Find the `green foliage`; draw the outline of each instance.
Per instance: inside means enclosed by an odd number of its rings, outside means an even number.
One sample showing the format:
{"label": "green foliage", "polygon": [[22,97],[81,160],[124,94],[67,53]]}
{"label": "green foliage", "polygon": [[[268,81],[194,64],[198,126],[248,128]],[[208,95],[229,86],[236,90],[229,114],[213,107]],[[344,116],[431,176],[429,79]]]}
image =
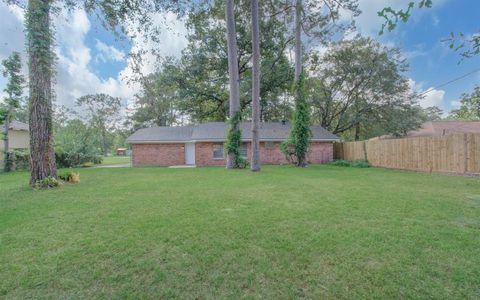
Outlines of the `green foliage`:
{"label": "green foliage", "polygon": [[4,123],[4,128],[0,128],[3,132],[3,139],[5,144],[4,151],[4,171],[8,172],[15,168],[14,164],[15,156],[10,151],[8,144],[9,135],[8,128],[10,122],[15,119],[17,111],[21,105],[23,90],[23,85],[25,81],[21,72],[22,65],[21,60],[20,53],[14,51],[10,56],[2,61],[2,75],[7,79],[7,83],[4,89],[6,96],[0,104],[0,123]]}
{"label": "green foliage", "polygon": [[112,137],[111,133],[115,131],[116,127],[120,120],[120,116],[121,102],[119,98],[104,94],[97,94],[93,95],[88,95],[77,98],[76,105],[86,110],[87,114],[87,119],[91,130],[97,131],[97,136],[101,138],[101,150],[104,155],[108,155],[108,150],[111,149],[112,143]]}
{"label": "green foliage", "polygon": [[73,183],[79,183],[80,181],[80,174],[72,171],[66,171],[68,172],[63,172],[59,174],[59,179],[60,179],[66,182]]}
{"label": "green foliage", "polygon": [[365,168],[371,167],[370,166],[367,160],[356,160],[352,161],[348,160],[334,160],[333,162],[329,163],[331,165],[345,167]]}
{"label": "green foliage", "polygon": [[284,154],[285,158],[288,162],[293,164],[297,164],[297,162],[295,148],[294,144],[292,143],[290,139],[285,141],[280,144],[280,149],[283,154]]}
{"label": "green foliage", "polygon": [[52,176],[48,176],[40,180],[38,180],[34,183],[33,187],[36,189],[48,189],[58,187],[61,185],[60,181],[56,179],[56,178]]}
{"label": "green foliage", "polygon": [[[281,148],[285,150],[291,149],[293,146],[293,152],[294,160],[297,166],[302,167],[307,166],[307,155],[311,136],[310,125],[310,112],[306,97],[305,88],[305,72],[302,72],[298,81],[295,86],[295,93],[296,97],[295,102],[295,109],[293,117],[289,140],[282,144]],[[287,156],[286,152],[283,153]]]}
{"label": "green foliage", "polygon": [[15,110],[19,108],[22,97],[23,91],[23,87],[25,80],[22,74],[21,75],[22,69],[21,71],[22,66],[20,53],[16,52],[12,52],[10,56],[2,61],[3,70],[2,71],[2,75],[7,79],[7,83],[3,91],[5,92],[6,96],[4,100],[7,110],[10,114],[10,118],[14,118],[15,114]]}
{"label": "green foliage", "polygon": [[57,165],[62,168],[69,168],[83,166],[89,163],[96,164],[101,164],[103,157],[99,155],[94,155],[86,153],[76,152],[57,152],[55,153]]}
{"label": "green foliage", "polygon": [[369,38],[358,36],[354,39],[333,43],[327,53],[323,55],[313,55],[309,62],[311,76],[307,82],[307,90],[313,112],[312,117],[312,123],[317,123],[333,133],[339,135],[346,139],[363,139],[386,134],[401,135],[410,130],[418,128],[427,118],[434,118],[434,109],[424,110],[417,104],[418,99],[411,91],[405,72],[408,66],[398,49],[385,46]]}
{"label": "green foliage", "polygon": [[10,172],[15,170],[15,157],[13,153],[9,151],[4,151],[4,172]]}
{"label": "green foliage", "polygon": [[[381,10],[377,14],[384,19],[384,22],[379,33],[381,35],[385,32],[385,28],[389,31],[393,31],[396,27],[399,21],[406,23],[409,19],[411,15],[413,9],[416,3],[412,1],[408,3],[407,9],[402,9],[396,10],[391,7],[386,7]],[[431,8],[433,4],[433,0],[418,0],[418,7],[421,8],[425,7],[427,8]]]}
{"label": "green foliage", "polygon": [[[140,110],[135,116],[136,122],[144,125],[180,122],[185,115],[194,122],[227,121],[229,108],[228,70],[225,29],[225,1],[214,1],[211,6],[190,13],[187,22],[188,32],[187,36],[188,44],[178,61],[167,58],[156,73],[141,79],[143,90],[137,103]],[[260,93],[261,121],[278,121],[291,117],[292,107],[285,99],[285,93],[291,88],[293,81],[293,70],[285,51],[291,43],[288,29],[281,19],[269,17],[282,9],[283,4],[275,2],[261,2],[260,6],[261,58],[261,88]],[[250,61],[252,53],[250,25],[250,15],[243,12],[250,10],[250,0],[236,1],[236,22],[240,85],[240,93],[242,116],[250,115],[252,76]]]}
{"label": "green foliage", "polygon": [[142,91],[136,95],[136,109],[133,117],[134,127],[153,126],[170,126],[176,123],[179,119],[178,113],[179,101],[179,86],[178,81],[180,69],[176,64],[164,63],[161,70],[147,76],[141,80],[142,87]]}
{"label": "green foliage", "polygon": [[452,111],[449,117],[450,119],[467,120],[480,120],[480,86],[476,86],[471,93],[466,93],[462,94],[460,101],[460,108]]}
{"label": "green foliage", "polygon": [[28,149],[15,149],[8,151],[5,156],[4,163],[4,168],[5,172],[15,171],[20,170],[28,170],[29,168],[29,153]]}
{"label": "green foliage", "polygon": [[229,121],[229,128],[224,146],[225,150],[225,153],[229,154],[233,154],[234,158],[233,163],[233,168],[240,168],[242,169],[247,167],[248,163],[246,159],[241,156],[240,152],[240,148],[242,143],[241,138],[241,130],[239,126],[241,121],[241,112],[236,112],[234,116]]}

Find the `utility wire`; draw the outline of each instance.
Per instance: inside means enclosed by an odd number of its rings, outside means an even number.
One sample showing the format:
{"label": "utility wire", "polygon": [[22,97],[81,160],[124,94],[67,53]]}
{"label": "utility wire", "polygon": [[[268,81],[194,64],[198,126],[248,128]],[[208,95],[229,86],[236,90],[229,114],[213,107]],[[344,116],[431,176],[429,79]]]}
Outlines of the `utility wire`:
{"label": "utility wire", "polygon": [[419,97],[420,97],[434,90],[452,83],[454,82],[462,79],[479,71],[480,71],[480,68],[478,68],[474,70],[459,77],[455,78],[451,80],[441,84],[435,87],[433,87],[417,95]]}

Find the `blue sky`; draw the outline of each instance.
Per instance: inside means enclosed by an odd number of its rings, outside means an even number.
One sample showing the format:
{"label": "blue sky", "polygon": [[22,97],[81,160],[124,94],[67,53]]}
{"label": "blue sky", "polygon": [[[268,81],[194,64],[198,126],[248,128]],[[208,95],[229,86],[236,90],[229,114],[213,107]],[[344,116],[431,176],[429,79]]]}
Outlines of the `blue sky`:
{"label": "blue sky", "polygon": [[[419,91],[423,91],[448,81],[480,67],[480,57],[468,59],[461,62],[459,54],[449,49],[447,44],[440,42],[452,32],[469,34],[480,31],[478,16],[480,9],[480,1],[472,0],[434,0],[434,7],[430,9],[415,10],[410,21],[406,24],[402,24],[393,32],[378,36],[381,20],[375,13],[388,4],[396,8],[406,7],[408,0],[359,0],[362,14],[357,20],[357,30],[362,34],[377,38],[383,43],[400,47],[410,63],[410,69],[406,75],[412,80],[412,86]],[[138,86],[129,84],[127,79],[132,75],[127,54],[131,48],[148,48],[152,46],[142,41],[120,42],[111,33],[104,30],[97,20],[88,16],[82,11],[76,11],[70,15],[64,13],[55,18],[57,33],[58,76],[57,77],[57,103],[72,107],[76,98],[89,93],[103,92],[123,98],[123,104],[132,106],[133,95],[139,90]],[[3,1],[0,4],[0,16],[3,21],[0,30],[0,59],[4,58],[14,50],[24,52],[23,21],[23,12],[17,8],[7,8]],[[428,93],[421,104],[425,106],[437,105],[447,112],[456,105],[461,94],[472,90],[474,86],[480,82],[480,71],[466,78]],[[161,35],[163,42],[160,46],[164,55],[179,55],[186,43],[184,36],[186,32],[183,22],[176,19],[173,14],[158,16],[159,22],[166,22],[172,31],[165,30]],[[143,66],[145,74],[153,70],[153,60]],[[6,81],[0,77],[0,87],[2,91]]]}

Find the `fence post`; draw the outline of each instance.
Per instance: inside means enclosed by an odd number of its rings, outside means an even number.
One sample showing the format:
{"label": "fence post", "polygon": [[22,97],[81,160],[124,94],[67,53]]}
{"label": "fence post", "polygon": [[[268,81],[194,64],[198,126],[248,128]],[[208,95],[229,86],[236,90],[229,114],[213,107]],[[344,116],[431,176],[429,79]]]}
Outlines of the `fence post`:
{"label": "fence post", "polygon": [[363,145],[364,159],[366,161],[368,161],[367,148],[367,141],[363,141]]}

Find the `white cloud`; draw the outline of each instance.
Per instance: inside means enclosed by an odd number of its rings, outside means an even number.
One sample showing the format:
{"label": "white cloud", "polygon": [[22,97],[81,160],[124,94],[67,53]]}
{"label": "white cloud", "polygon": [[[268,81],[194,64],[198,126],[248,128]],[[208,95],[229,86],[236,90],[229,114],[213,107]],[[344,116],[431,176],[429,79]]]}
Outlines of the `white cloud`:
{"label": "white cloud", "polygon": [[[57,72],[55,88],[57,104],[73,107],[76,99],[81,96],[94,93],[106,93],[123,99],[124,104],[128,103],[139,90],[139,86],[135,84],[128,85],[127,81],[133,74],[131,69],[132,63],[129,59],[127,67],[116,76],[105,79],[99,78],[91,68],[92,50],[86,44],[86,35],[91,30],[91,25],[87,15],[84,10],[75,10],[69,13],[62,12],[54,18],[56,33]],[[167,13],[162,15],[156,15],[154,21],[163,28],[160,34],[161,46],[140,38],[132,41],[132,50],[149,49],[160,46],[161,55],[179,56],[187,42],[185,36],[187,32],[184,20],[178,20],[174,14]],[[24,13],[22,9],[14,6],[10,7],[0,1],[0,18],[2,18],[2,26],[0,26],[0,35],[2,39],[0,46],[0,59],[5,59],[13,50],[22,52],[25,63],[24,20]],[[97,58],[106,61],[110,60],[116,62],[126,59],[126,53],[97,39],[95,49],[102,56]],[[146,74],[154,70],[156,56],[149,55],[142,70]],[[6,83],[0,78],[0,91]]]}
{"label": "white cloud", "polygon": [[409,79],[409,84],[412,91],[423,95],[423,98],[419,100],[419,105],[424,108],[435,106],[441,108],[439,109],[445,110],[445,90],[438,90],[431,87],[427,88],[423,88],[423,83],[416,83],[413,79]]}
{"label": "white cloud", "polygon": [[452,102],[451,100],[451,109],[454,110],[459,109],[461,105],[461,101],[457,100],[453,100]]}
{"label": "white cloud", "polygon": [[95,46],[99,53],[97,55],[95,60],[105,62],[110,61],[114,61],[118,62],[124,60],[126,56],[125,53],[119,50],[113,46],[110,46],[97,39],[96,40],[96,44]]}

